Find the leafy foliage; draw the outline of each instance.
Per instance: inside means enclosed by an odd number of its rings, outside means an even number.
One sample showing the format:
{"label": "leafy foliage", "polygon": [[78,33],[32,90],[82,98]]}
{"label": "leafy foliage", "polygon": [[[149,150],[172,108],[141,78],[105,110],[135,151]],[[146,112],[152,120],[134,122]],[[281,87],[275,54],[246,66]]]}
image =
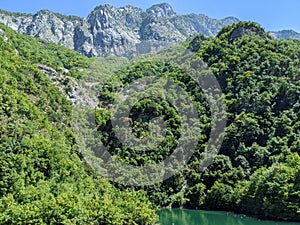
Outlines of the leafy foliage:
{"label": "leafy foliage", "polygon": [[[56,45],[17,34],[0,24],[0,81],[1,85],[0,100],[0,144],[0,224],[153,224],[156,219],[152,204],[159,206],[201,208],[236,211],[269,218],[300,221],[300,132],[300,94],[300,40],[273,40],[258,24],[243,22],[223,28],[216,38],[207,38],[200,35],[182,44],[196,52],[215,74],[222,88],[228,109],[227,114],[228,119],[225,139],[219,153],[209,167],[204,171],[200,170],[202,156],[208,140],[211,124],[209,105],[203,92],[186,73],[162,60],[171,57],[177,60],[176,48],[158,54],[141,56],[133,59],[134,64],[129,66],[129,60],[112,57],[105,59],[88,59],[72,51]],[[121,144],[116,135],[111,123],[111,104],[118,99],[117,92],[126,88],[140,78],[156,76],[170,80],[177,85],[187,92],[200,116],[198,124],[201,128],[198,143],[191,159],[185,169],[169,179],[155,185],[138,188],[134,191],[125,186],[115,183],[118,189],[103,179],[96,177],[78,152],[76,140],[70,129],[71,104],[39,69],[38,64],[44,64],[66,75],[91,82],[100,83],[102,88],[98,90],[101,109],[96,112],[98,129],[103,143],[114,156],[131,165],[153,164],[159,162],[172,153],[182,132],[182,122],[177,110],[167,101],[156,98],[143,98],[130,109],[130,125],[138,140],[151,137],[150,131],[160,131],[156,125],[149,127],[149,122],[158,117],[163,118],[167,133],[159,146],[152,151],[138,151]],[[185,102],[181,96],[170,91],[172,101]],[[90,136],[90,149],[94,148],[97,141]],[[152,86],[156,91],[167,83],[160,81],[159,86]],[[183,109],[188,110],[189,105],[183,105]],[[144,148],[154,149],[150,146],[145,144]],[[146,192],[152,203],[148,201]],[[124,104],[124,111],[128,110]]]}
{"label": "leafy foliage", "polygon": [[[132,82],[137,79],[149,76],[159,76],[167,78],[182,86],[192,97],[197,109],[201,113],[200,124],[203,130],[199,136],[199,142],[192,158],[184,171],[163,182],[153,186],[144,188],[153,202],[162,206],[184,206],[194,208],[206,208],[222,210],[230,210],[252,214],[264,217],[279,219],[300,220],[299,185],[299,156],[300,152],[299,145],[300,135],[299,131],[300,91],[300,42],[296,40],[274,40],[256,23],[242,22],[223,28],[216,38],[207,38],[200,36],[183,43],[195,52],[204,60],[217,77],[224,93],[228,109],[227,115],[228,119],[225,139],[219,153],[212,164],[203,172],[199,169],[201,157],[207,141],[210,129],[210,115],[205,98],[202,91],[196,88],[185,74],[169,65],[162,63],[157,55],[146,57],[143,62],[139,62],[118,72],[101,91],[100,98],[101,111],[98,115],[98,123],[104,142],[112,152],[125,161],[134,165],[142,163],[153,163],[161,160],[173,151],[175,141],[180,130],[178,115],[176,111],[164,121],[170,125],[167,130],[172,137],[166,136],[164,144],[149,154],[138,154],[131,149],[120,144],[114,135],[109,116],[111,102],[116,101],[116,92],[127,87]],[[141,134],[146,135],[148,130],[147,124],[153,117],[165,115],[166,111],[161,109],[159,115],[154,115],[149,112],[157,113],[156,109],[164,105],[171,111],[172,107],[163,101],[144,99],[133,108],[130,120],[137,137],[142,138]]]}
{"label": "leafy foliage", "polygon": [[128,189],[121,192],[115,188],[107,181],[98,177],[94,173],[85,163],[77,150],[76,141],[70,127],[72,104],[64,97],[60,91],[39,68],[39,64],[44,64],[68,76],[80,77],[80,70],[90,65],[90,60],[72,51],[62,47],[26,36],[20,35],[0,24],[0,87],[0,165],[0,224],[109,224],[113,225],[132,224],[154,224],[157,219],[153,206],[142,191],[138,192]]}
{"label": "leafy foliage", "polygon": [[[273,40],[267,34],[263,34],[263,29],[256,24],[243,22],[222,29],[217,37],[211,40],[202,42],[198,53],[210,67],[217,77],[225,94],[228,108],[228,123],[227,134],[219,153],[228,159],[226,163],[219,167],[219,172],[214,172],[214,163],[202,176],[202,181],[207,187],[207,199],[206,203],[210,208],[240,211],[273,218],[299,220],[300,216],[299,211],[300,205],[295,194],[299,192],[299,187],[297,177],[299,173],[299,146],[298,141],[300,137],[299,130],[299,113],[300,69],[299,65],[300,53],[300,42],[295,40]],[[260,35],[245,34],[234,40],[228,38],[232,32],[241,27],[257,31]],[[224,170],[228,164],[228,170]]]}

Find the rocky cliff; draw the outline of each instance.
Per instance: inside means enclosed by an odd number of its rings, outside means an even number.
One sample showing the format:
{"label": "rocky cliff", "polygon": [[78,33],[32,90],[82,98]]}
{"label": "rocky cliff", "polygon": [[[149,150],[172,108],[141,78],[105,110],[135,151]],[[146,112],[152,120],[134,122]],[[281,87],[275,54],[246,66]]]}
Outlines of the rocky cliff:
{"label": "rocky cliff", "polygon": [[20,33],[29,35],[59,44],[75,50],[87,56],[104,56],[111,55],[122,56],[130,58],[139,54],[153,52],[162,48],[168,46],[181,42],[194,35],[200,33],[209,36],[215,36],[221,28],[228,25],[240,21],[236,18],[232,17],[228,17],[221,20],[213,19],[201,14],[178,15],[168,3],[154,5],[145,11],[139,8],[128,6],[117,8],[109,4],[98,6],[85,18],[81,18],[74,16],[66,16],[46,10],[40,11],[34,15],[18,13],[12,13],[4,11],[0,11],[0,22],[12,28]]}
{"label": "rocky cliff", "polygon": [[222,27],[239,21],[237,18],[230,17],[220,20],[212,19],[204,15],[198,15],[194,14],[186,15],[177,15],[169,4],[164,3],[155,5],[145,11],[139,8],[128,6],[117,8],[109,4],[98,6],[85,18],[81,18],[74,16],[66,16],[46,10],[40,11],[34,15],[18,13],[12,13],[4,11],[0,11],[0,21],[6,25],[21,33],[44,39],[68,47],[88,56],[103,56],[112,55],[130,57],[134,56],[138,54],[151,52],[176,43],[183,41],[187,38],[199,33],[209,36],[214,36]]}

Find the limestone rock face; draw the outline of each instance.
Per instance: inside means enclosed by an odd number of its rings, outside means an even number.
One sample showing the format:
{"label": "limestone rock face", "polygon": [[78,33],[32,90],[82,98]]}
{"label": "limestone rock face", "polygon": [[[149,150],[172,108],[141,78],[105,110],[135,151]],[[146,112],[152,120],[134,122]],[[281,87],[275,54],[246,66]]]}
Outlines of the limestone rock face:
{"label": "limestone rock face", "polygon": [[[203,34],[207,36],[215,36],[219,31],[223,27],[240,21],[234,17],[229,17],[219,20],[210,18],[202,14],[178,15],[168,3],[154,5],[145,11],[133,6],[128,6],[117,8],[109,4],[98,6],[85,18],[81,18],[74,16],[67,16],[52,12],[48,10],[42,10],[33,15],[18,13],[12,13],[0,10],[0,21],[18,32],[56,43],[77,51],[89,57],[96,56],[105,56],[110,55],[121,56],[130,58],[139,54],[154,52],[168,46],[179,43],[196,34]],[[276,38],[282,38],[286,39],[291,38],[300,39],[300,35],[294,31],[290,30],[275,32],[270,32],[270,35]],[[244,29],[235,31],[232,38],[235,38],[246,33],[253,32],[250,30]]]}
{"label": "limestone rock face", "polygon": [[19,14],[0,12],[0,22],[1,22],[22,34],[26,34],[52,42],[65,46],[72,49],[74,48],[74,42],[73,40],[75,27],[80,23],[81,19],[77,17],[71,17],[64,16],[47,10],[43,10],[33,15]]}
{"label": "limestone rock face", "polygon": [[176,44],[183,41],[192,36],[199,33],[209,36],[215,36],[220,29],[225,26],[240,21],[236,18],[230,17],[220,20],[212,19],[202,14],[178,15],[168,3],[154,5],[145,11],[141,9],[131,6],[126,6],[118,8],[108,4],[96,7],[86,18],[81,18],[74,16],[66,16],[46,10],[40,11],[33,15],[0,11],[0,21],[18,32],[56,43],[77,51],[87,56],[105,56],[110,55],[121,56],[130,58],[136,55],[144,53],[154,52],[168,46]]}
{"label": "limestone rock face", "polygon": [[98,7],[92,12],[88,16],[84,21],[84,23],[77,27],[74,35],[76,40],[75,50],[89,56],[104,56],[111,55],[131,57],[137,54],[136,46],[140,41],[139,28],[142,22],[144,13],[141,9],[130,6],[128,6],[121,8],[116,8],[110,5],[104,5]]}

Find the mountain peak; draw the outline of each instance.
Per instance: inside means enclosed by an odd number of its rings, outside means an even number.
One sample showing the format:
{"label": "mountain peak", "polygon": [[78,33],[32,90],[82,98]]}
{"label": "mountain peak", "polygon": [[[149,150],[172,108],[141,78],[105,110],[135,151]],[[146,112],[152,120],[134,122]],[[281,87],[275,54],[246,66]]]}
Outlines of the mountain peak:
{"label": "mountain peak", "polygon": [[165,18],[170,17],[176,14],[171,6],[167,3],[160,3],[162,4],[158,4],[154,5],[145,11],[148,13],[157,15],[159,17]]}
{"label": "mountain peak", "polygon": [[94,8],[95,9],[91,12],[93,13],[101,11],[111,11],[116,9],[117,8],[110,4],[102,4],[104,5],[100,5]]}
{"label": "mountain peak", "polygon": [[39,14],[55,14],[53,12],[47,9],[43,9],[39,11],[35,14],[41,15]]}

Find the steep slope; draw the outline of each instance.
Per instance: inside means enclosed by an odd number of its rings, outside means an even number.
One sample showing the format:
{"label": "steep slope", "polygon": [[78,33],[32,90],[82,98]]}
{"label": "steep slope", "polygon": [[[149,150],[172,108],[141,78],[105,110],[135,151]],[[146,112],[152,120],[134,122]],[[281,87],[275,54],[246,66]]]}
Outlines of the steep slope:
{"label": "steep slope", "polygon": [[56,43],[75,50],[87,56],[103,56],[112,55],[130,57],[143,53],[152,52],[167,46],[181,42],[194,35],[200,33],[210,36],[214,36],[222,27],[239,21],[237,18],[230,17],[220,20],[212,19],[204,15],[196,15],[194,14],[181,16],[175,13],[170,5],[163,3],[151,7],[145,12],[138,8],[132,6],[128,6],[117,8],[111,5],[102,5],[97,7],[84,19],[73,16],[65,16],[46,10],[40,11],[34,15],[12,13],[4,11],[0,11],[0,21],[18,32],[36,37]]}
{"label": "steep slope", "polygon": [[105,180],[98,177],[92,171],[84,162],[77,149],[77,144],[70,127],[72,108],[71,103],[51,81],[48,75],[57,74],[64,77],[74,78],[82,76],[80,70],[90,64],[89,59],[73,51],[60,46],[17,33],[4,25],[0,24],[0,123],[0,224],[109,224],[113,225],[134,224],[153,224],[157,218],[155,212],[143,193],[129,190],[122,192],[117,190]]}
{"label": "steep slope", "polygon": [[[227,125],[225,137],[219,152],[212,164],[202,172],[202,160],[205,155],[204,151],[210,137],[211,116],[208,102],[203,92],[186,73],[175,66],[168,59],[165,64],[163,59],[173,57],[182,62],[178,51],[155,54],[115,74],[100,91],[101,107],[97,119],[102,141],[110,152],[128,164],[133,165],[157,164],[167,159],[176,150],[184,153],[184,149],[177,146],[181,137],[190,138],[184,131],[192,129],[181,124],[184,118],[171,103],[182,102],[187,98],[177,93],[173,93],[172,84],[180,85],[194,102],[199,115],[199,125],[202,131],[198,135],[198,142],[193,155],[185,169],[160,183],[144,188],[152,201],[161,206],[176,207],[184,206],[194,208],[235,211],[267,218],[300,221],[300,155],[300,107],[300,60],[300,40],[275,40],[256,23],[241,22],[222,29],[215,38],[209,38],[199,35],[186,43],[213,71],[221,86],[227,107]],[[129,86],[144,90],[144,85],[132,86],[140,79],[149,77],[162,77],[162,87],[167,87],[170,94],[168,101],[157,96],[141,98],[130,110],[130,117],[121,119],[129,120],[130,130],[142,143],[143,152],[124,141],[116,133],[118,126],[114,127],[110,119],[113,109],[112,103],[122,100]],[[157,145],[142,142],[143,138],[150,137],[150,122],[156,117],[162,117],[166,125],[166,134]],[[124,103],[118,110],[127,112],[129,105]],[[150,88],[161,91],[159,96],[164,96],[163,89],[153,85]],[[182,108],[187,111],[192,107],[183,103]],[[186,161],[174,158],[178,166]],[[205,79],[204,73],[199,73],[199,80]],[[170,80],[171,85],[164,84],[164,79]],[[123,173],[116,168],[112,173]],[[136,102],[134,94],[130,101]],[[126,180],[137,179],[135,175]],[[121,130],[126,130],[125,125]]]}

